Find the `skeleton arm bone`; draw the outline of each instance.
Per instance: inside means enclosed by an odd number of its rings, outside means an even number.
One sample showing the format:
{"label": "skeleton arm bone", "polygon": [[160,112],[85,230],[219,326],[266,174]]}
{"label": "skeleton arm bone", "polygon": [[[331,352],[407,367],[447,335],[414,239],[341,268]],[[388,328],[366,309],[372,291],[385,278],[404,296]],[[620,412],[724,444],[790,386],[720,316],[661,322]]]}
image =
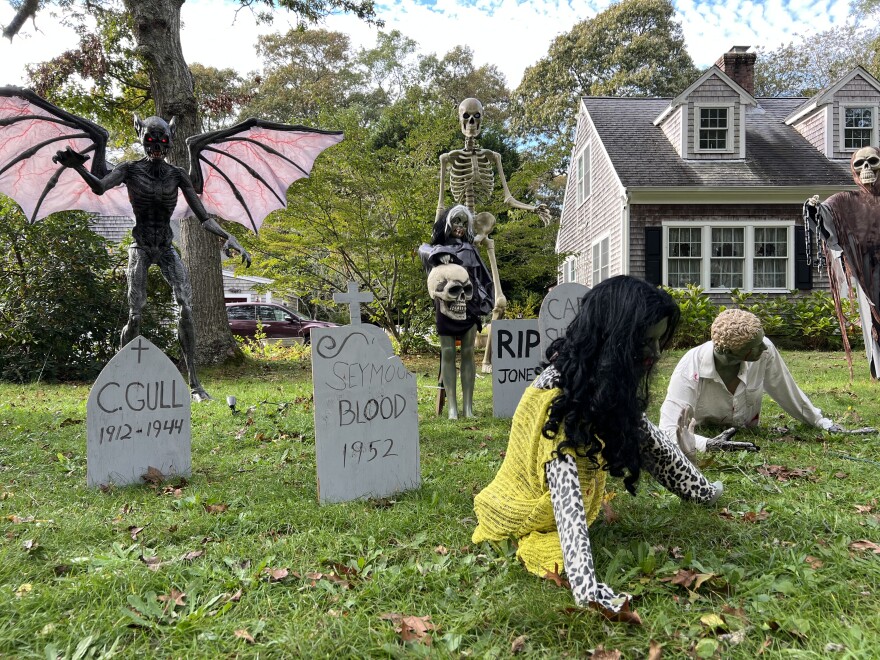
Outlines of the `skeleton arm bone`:
{"label": "skeleton arm bone", "polygon": [[534,212],[539,215],[544,222],[550,221],[550,212],[548,208],[545,204],[531,205],[515,199],[510,191],[506,177],[503,170],[501,155],[496,152],[489,152],[494,159],[504,194],[504,202],[513,208]]}
{"label": "skeleton arm bone", "polygon": [[439,218],[444,209],[447,166],[449,159],[449,154],[445,153],[440,156],[440,185],[438,203],[435,220]]}

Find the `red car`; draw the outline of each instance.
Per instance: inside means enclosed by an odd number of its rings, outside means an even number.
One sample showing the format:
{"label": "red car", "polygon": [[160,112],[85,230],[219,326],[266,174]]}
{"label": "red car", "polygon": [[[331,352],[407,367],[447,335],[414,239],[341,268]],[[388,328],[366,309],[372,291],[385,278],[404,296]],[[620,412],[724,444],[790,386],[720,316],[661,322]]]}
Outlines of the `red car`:
{"label": "red car", "polygon": [[312,328],[337,327],[335,323],[309,319],[293,311],[274,303],[226,303],[227,315],[232,333],[238,336],[246,338],[254,338],[257,331],[258,321],[262,324],[262,330],[266,338],[291,338],[302,337],[305,343],[309,343]]}

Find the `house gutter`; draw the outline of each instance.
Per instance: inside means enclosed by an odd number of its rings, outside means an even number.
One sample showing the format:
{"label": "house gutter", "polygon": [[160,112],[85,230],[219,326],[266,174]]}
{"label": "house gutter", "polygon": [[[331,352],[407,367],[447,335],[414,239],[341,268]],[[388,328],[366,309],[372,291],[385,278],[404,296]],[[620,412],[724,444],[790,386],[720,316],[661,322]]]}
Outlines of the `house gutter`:
{"label": "house gutter", "polygon": [[641,187],[625,188],[629,204],[695,204],[702,203],[725,204],[794,203],[801,204],[813,195],[818,195],[823,200],[829,196],[838,192],[848,190],[859,190],[855,184],[847,185],[811,185],[784,187],[760,186],[711,187],[707,186]]}

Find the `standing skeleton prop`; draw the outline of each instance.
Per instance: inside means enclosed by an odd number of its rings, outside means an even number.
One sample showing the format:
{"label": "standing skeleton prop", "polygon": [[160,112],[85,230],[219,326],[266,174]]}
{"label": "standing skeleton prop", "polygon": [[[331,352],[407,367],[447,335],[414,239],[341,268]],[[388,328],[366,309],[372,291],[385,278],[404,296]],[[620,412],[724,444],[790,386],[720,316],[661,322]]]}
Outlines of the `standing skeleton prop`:
{"label": "standing skeleton prop", "polygon": [[196,337],[192,316],[192,290],[186,268],[172,245],[172,220],[194,215],[206,230],[225,240],[223,251],[238,250],[247,266],[251,258],[238,241],[221,227],[211,214],[257,229],[268,213],[286,206],[286,189],[297,179],[307,176],[317,156],[326,148],[343,140],[340,133],[251,119],[231,127],[190,137],[187,141],[190,159],[190,173],[165,161],[174,136],[175,124],[154,116],[142,121],[135,115],[135,126],[146,157],[109,168],[106,159],[108,132],[96,124],[60,109],[29,90],[6,86],[0,89],[0,191],[18,201],[31,223],[59,210],[81,210],[103,215],[135,217],[127,271],[129,315],[121,336],[121,347],[139,334],[142,313],[146,300],[147,270],[155,263],[172,287],[180,312],[178,335],[194,401],[209,399],[197,376],[195,364]]}
{"label": "standing skeleton prop", "polygon": [[[811,235],[816,234],[818,245],[818,262],[820,266],[827,263],[826,248],[841,256],[847,280],[850,275],[856,279],[862,328],[872,378],[880,380],[880,151],[873,147],[864,147],[854,153],[851,160],[851,172],[859,190],[836,193],[821,204],[817,195],[804,204],[804,213],[807,224],[808,256],[811,246]],[[845,339],[846,336],[837,283],[833,268],[829,267],[837,312]]]}
{"label": "standing skeleton prop", "polygon": [[441,413],[444,400],[448,396],[450,420],[458,417],[456,390],[456,338],[461,340],[461,370],[463,413],[468,417],[473,417],[473,395],[476,369],[474,355],[475,336],[481,326],[480,318],[491,312],[494,304],[492,279],[473,243],[473,217],[466,207],[459,205],[439,215],[435,222],[430,244],[420,245],[419,253],[428,276],[428,290],[435,303],[436,325],[441,345],[440,389],[437,400],[437,415]]}
{"label": "standing skeleton prop", "polygon": [[[500,153],[478,147],[476,140],[480,133],[483,114],[482,104],[475,98],[468,98],[461,102],[459,109],[460,128],[465,138],[465,148],[449,152],[440,156],[440,188],[437,212],[438,219],[445,209],[447,176],[449,180],[449,190],[456,203],[464,206],[473,214],[476,233],[474,240],[475,245],[485,244],[494,285],[495,299],[492,311],[492,321],[503,318],[507,303],[501,288],[494,248],[494,240],[488,237],[497,222],[490,212],[476,212],[476,207],[491,200],[494,190],[496,168],[504,194],[504,202],[512,208],[535,212],[547,223],[550,219],[549,209],[544,204],[532,205],[518,201],[512,196],[504,173]],[[487,345],[483,363],[483,372],[491,372],[491,346]]]}

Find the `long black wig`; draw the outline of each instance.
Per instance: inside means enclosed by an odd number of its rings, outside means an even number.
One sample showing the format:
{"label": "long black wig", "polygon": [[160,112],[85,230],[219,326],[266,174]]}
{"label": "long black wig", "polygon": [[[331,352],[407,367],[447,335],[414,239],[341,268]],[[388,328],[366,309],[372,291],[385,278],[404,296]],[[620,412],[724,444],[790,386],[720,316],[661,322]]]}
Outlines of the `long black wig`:
{"label": "long black wig", "polygon": [[582,298],[579,312],[566,330],[566,335],[554,341],[547,351],[547,360],[559,372],[561,393],[552,402],[542,433],[549,439],[557,439],[561,427],[565,431],[556,451],[568,448],[599,466],[597,457],[600,453],[611,476],[623,477],[627,490],[634,494],[640,471],[639,443],[643,433],[641,418],[648,405],[649,394],[648,383],[654,363],[644,364],[646,333],[663,319],[667,319],[667,328],[659,343],[664,349],[671,339],[680,318],[678,306],[668,293],[642,280],[628,276],[616,276],[599,283]]}

